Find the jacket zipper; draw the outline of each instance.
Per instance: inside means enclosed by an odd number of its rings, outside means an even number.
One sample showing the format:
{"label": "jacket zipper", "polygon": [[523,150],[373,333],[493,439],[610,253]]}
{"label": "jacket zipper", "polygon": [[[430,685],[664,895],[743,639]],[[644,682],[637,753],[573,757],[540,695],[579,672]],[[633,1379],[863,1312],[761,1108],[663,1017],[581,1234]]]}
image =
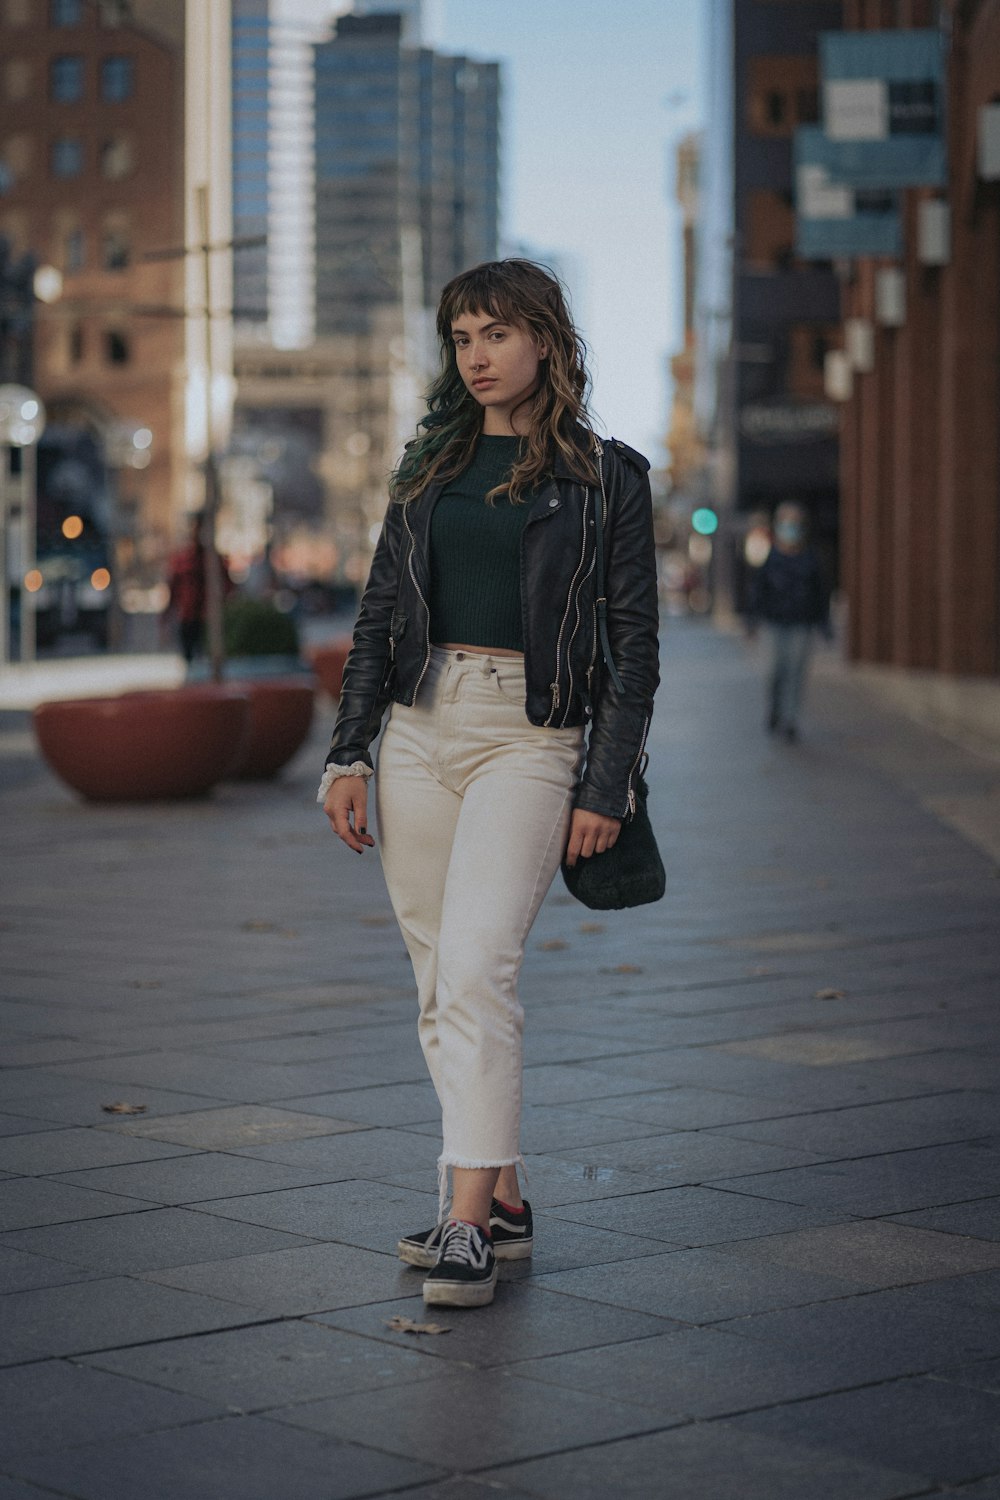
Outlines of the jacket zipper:
{"label": "jacket zipper", "polygon": [[[429,665],[431,649],[429,634],[429,607],[418,582],[413,564],[415,545],[415,538],[409,522],[408,504],[404,504],[403,517],[410,543],[407,565],[410,576],[417,594],[424,608],[425,618],[424,632],[425,636],[425,651],[423,665],[413,692],[413,702],[415,700]],[[389,646],[393,649],[392,637]]]}
{"label": "jacket zipper", "polygon": [[[557,637],[554,681],[550,685],[552,696],[552,707],[543,727],[550,727],[560,704],[560,656],[565,628],[573,607],[575,587],[585,564],[587,535],[586,512],[583,517],[581,554],[579,563],[570,584],[566,606]],[[567,715],[572,700],[570,691],[567,699],[566,710]],[[579,621],[579,601],[577,597],[577,609]]]}
{"label": "jacket zipper", "polygon": [[644,719],[639,749],[629,773],[626,808],[623,817],[631,818],[635,816],[637,802],[635,789],[633,784],[636,772],[643,756],[651,718],[647,715]]}

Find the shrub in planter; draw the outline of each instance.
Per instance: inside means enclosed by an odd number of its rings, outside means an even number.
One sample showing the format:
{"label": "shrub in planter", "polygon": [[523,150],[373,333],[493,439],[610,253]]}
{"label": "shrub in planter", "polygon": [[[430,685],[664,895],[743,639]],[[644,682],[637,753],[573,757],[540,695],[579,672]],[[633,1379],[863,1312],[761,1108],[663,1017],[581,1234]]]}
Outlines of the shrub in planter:
{"label": "shrub in planter", "polygon": [[299,656],[299,640],[297,628],[293,619],[266,600],[247,597],[228,599],[224,611],[224,641],[225,653],[228,658],[272,656]]}

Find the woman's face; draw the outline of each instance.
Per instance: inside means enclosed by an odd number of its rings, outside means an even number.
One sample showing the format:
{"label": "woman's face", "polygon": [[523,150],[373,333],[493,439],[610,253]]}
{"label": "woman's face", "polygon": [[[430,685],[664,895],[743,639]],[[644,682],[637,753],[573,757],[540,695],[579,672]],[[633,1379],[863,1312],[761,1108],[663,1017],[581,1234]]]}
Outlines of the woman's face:
{"label": "woman's face", "polygon": [[518,411],[538,386],[540,362],[547,352],[534,335],[520,326],[499,321],[489,313],[468,313],[459,316],[451,326],[457,366],[464,383],[484,410],[483,433],[495,435],[525,432],[528,427],[527,408]]}

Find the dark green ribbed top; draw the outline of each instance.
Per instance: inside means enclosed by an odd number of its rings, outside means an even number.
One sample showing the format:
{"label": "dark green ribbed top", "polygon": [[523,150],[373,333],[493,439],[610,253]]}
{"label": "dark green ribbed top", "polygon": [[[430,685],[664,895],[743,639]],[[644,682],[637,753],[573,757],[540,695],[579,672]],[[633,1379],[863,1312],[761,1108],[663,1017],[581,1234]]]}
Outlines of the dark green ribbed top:
{"label": "dark green ribbed top", "polygon": [[524,651],[520,582],[520,540],[533,496],[513,506],[504,494],[485,504],[486,493],[507,480],[518,455],[519,437],[481,435],[470,467],[448,484],[437,500],[431,521],[430,552],[431,589],[430,606],[430,638],[433,643],[454,642],[490,648]]}

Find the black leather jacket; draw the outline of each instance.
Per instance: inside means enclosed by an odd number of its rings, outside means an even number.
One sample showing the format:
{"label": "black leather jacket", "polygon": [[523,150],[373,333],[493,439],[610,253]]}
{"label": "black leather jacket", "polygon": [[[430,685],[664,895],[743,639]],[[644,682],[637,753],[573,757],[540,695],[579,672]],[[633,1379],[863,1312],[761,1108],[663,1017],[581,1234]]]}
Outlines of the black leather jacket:
{"label": "black leather jacket", "polygon": [[[604,668],[597,636],[593,491],[557,459],[551,479],[533,499],[521,540],[521,591],[524,626],[527,718],[536,726],[560,728],[590,723],[586,762],[575,806],[622,819],[634,808],[634,779],[643,751],[659,677],[657,584],[647,460],[614,438],[604,444],[607,509],[604,533],[608,631],[612,654],[624,691],[620,693]],[[431,513],[443,486],[438,483],[410,504],[390,503],[375,552],[345,668],[338,716],[326,764],[372,763],[369,752],[390,701],[411,706],[429,662],[429,541]]]}

